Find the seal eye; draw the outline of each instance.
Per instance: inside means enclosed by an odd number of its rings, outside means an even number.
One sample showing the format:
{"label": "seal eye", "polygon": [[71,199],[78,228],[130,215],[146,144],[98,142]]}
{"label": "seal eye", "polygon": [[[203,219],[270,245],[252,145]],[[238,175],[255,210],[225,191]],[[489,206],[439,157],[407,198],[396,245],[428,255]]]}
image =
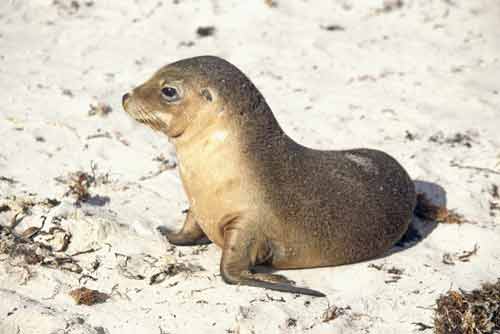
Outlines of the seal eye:
{"label": "seal eye", "polygon": [[170,102],[176,101],[180,99],[180,97],[176,89],[172,87],[168,86],[166,86],[161,89],[161,93],[164,99]]}

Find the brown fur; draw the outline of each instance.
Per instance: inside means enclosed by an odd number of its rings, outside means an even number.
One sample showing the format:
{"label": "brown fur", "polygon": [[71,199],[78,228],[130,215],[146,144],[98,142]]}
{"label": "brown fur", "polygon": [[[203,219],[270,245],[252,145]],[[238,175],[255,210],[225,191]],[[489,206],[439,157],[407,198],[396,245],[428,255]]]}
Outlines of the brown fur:
{"label": "brown fur", "polygon": [[[318,291],[292,286],[283,276],[251,273],[251,268],[257,264],[267,263],[276,268],[304,268],[352,263],[380,256],[399,240],[408,227],[415,204],[414,184],[405,171],[392,157],[380,151],[365,149],[341,151],[320,151],[301,146],[284,133],[261,94],[246,76],[233,65],[217,57],[205,56],[183,60],[166,66],[124,100],[124,108],[133,117],[170,136],[176,146],[181,176],[191,207],[183,229],[178,233],[170,233],[167,237],[174,244],[194,244],[206,237],[222,248],[221,275],[229,283],[252,285],[283,291],[322,296]],[[165,82],[180,89],[182,98],[173,104],[163,100],[160,91]]]}

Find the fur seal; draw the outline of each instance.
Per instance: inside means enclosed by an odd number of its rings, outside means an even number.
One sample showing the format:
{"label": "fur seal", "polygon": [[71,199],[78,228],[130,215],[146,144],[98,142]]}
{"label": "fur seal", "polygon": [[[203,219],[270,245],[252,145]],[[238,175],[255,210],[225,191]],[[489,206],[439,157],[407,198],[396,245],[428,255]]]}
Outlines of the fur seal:
{"label": "fur seal", "polygon": [[297,143],[284,133],[261,93],[243,73],[229,62],[215,56],[202,56],[178,61],[161,68],[151,79],[123,96],[123,108],[133,118],[168,136],[175,145],[181,178],[190,204],[188,215],[180,232],[167,232],[167,239],[174,245],[192,245],[208,239],[223,249],[220,267],[222,278],[228,283],[261,287],[281,291],[324,297],[322,292],[295,286],[283,276],[251,271],[256,264],[267,264],[277,269],[304,268],[349,264],[380,256],[396,243],[407,230],[416,201],[414,184],[404,169],[394,158],[383,152],[370,149],[357,149],[338,151],[326,151],[307,148]]}

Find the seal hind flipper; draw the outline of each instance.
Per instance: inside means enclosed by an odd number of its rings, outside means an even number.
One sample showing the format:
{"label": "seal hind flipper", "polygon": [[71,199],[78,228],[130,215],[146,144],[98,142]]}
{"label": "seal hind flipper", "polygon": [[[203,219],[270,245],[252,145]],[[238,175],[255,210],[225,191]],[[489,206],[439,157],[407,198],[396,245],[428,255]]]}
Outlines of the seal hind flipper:
{"label": "seal hind flipper", "polygon": [[269,250],[264,247],[261,247],[262,243],[257,242],[249,227],[253,225],[246,220],[241,218],[235,218],[224,226],[224,244],[222,257],[220,265],[221,276],[226,283],[244,285],[269,289],[278,291],[308,295],[319,297],[326,297],[323,293],[311,289],[293,286],[291,281],[280,275],[261,273],[251,273],[250,268],[255,264],[260,252],[267,253]]}
{"label": "seal hind flipper", "polygon": [[196,221],[191,211],[192,210],[188,210],[186,218],[184,224],[180,232],[167,231],[166,234],[168,241],[172,244],[180,246],[186,246],[206,244],[211,243],[199,225]]}
{"label": "seal hind flipper", "polygon": [[[311,289],[307,288],[292,286],[294,285],[283,283],[272,283],[260,280],[254,279],[246,279],[239,283],[245,285],[273,290],[283,292],[307,295],[317,297],[327,297],[324,293]],[[230,282],[225,281],[228,283]]]}

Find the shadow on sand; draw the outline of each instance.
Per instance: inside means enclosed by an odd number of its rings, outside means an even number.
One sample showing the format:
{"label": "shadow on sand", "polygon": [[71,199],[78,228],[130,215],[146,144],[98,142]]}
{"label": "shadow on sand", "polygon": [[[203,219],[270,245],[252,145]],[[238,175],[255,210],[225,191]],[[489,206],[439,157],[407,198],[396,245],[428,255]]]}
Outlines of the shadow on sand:
{"label": "shadow on sand", "polygon": [[[410,248],[414,246],[424,239],[436,228],[437,224],[435,221],[428,221],[420,219],[414,215],[411,223],[407,231],[403,236],[389,252],[385,256]],[[418,180],[414,181],[416,192],[419,193],[424,193],[427,199],[428,199],[434,204],[439,206],[446,207],[447,202],[446,191],[439,185],[435,183]]]}

